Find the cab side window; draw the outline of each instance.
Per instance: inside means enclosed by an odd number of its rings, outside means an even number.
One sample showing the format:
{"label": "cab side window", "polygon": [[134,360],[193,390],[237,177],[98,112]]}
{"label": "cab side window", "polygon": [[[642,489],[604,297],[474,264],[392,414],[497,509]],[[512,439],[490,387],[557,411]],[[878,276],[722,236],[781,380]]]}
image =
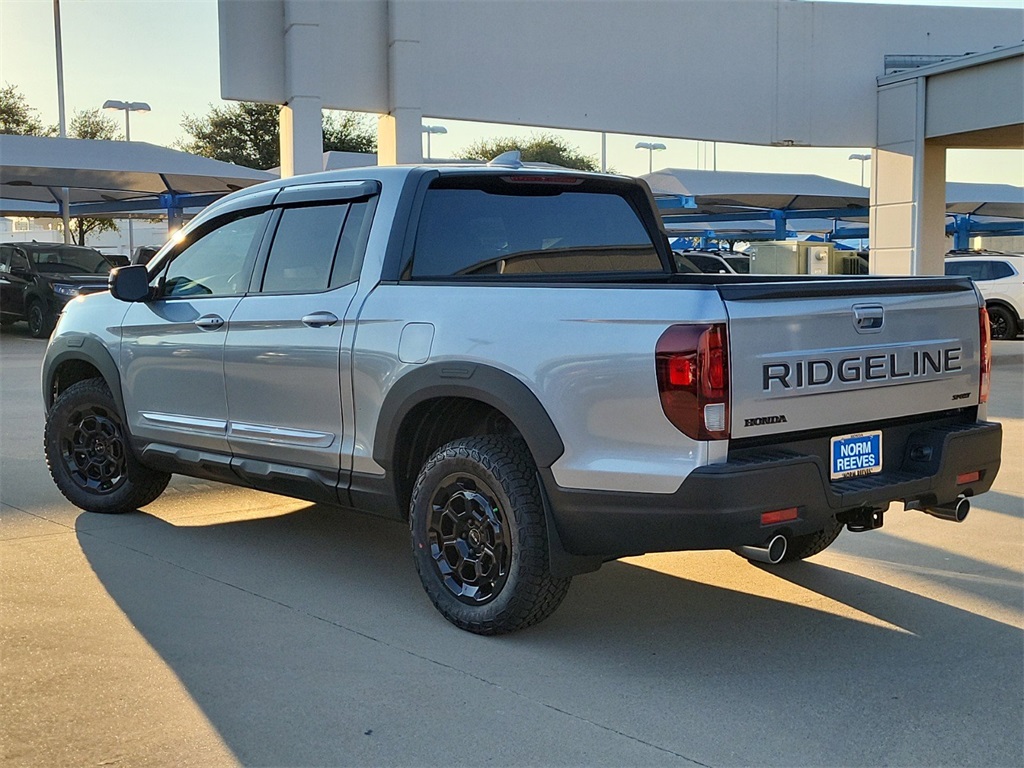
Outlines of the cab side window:
{"label": "cab side window", "polygon": [[261,288],[262,293],[307,293],[324,291],[328,288],[332,266],[349,205],[338,204],[283,209],[269,254]]}
{"label": "cab side window", "polygon": [[270,213],[265,211],[231,216],[228,220],[220,222],[184,247],[170,262],[163,273],[163,297],[204,297],[241,295],[248,286],[253,265]]}
{"label": "cab side window", "polygon": [[375,200],[369,200],[350,204],[349,210],[338,246],[329,287],[335,288],[358,280],[370,227]]}
{"label": "cab side window", "polygon": [[357,280],[371,220],[373,201],[350,202],[289,208],[282,209],[259,290],[266,294],[284,294],[320,292],[346,285]]}

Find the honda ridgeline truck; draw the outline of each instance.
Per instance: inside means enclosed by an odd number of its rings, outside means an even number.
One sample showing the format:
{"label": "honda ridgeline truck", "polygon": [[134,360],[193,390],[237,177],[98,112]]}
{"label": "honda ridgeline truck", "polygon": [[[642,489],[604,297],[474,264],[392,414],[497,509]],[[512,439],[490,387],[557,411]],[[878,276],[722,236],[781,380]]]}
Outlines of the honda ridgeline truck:
{"label": "honda ridgeline truck", "polygon": [[566,595],[571,577],[623,556],[657,551],[731,549],[752,560],[777,563],[807,558],[827,548],[841,531],[878,529],[891,501],[948,520],[963,521],[971,497],[990,489],[1000,463],[1001,426],[985,421],[989,381],[988,323],[981,298],[967,278],[792,277],[679,273],[646,184],[632,178],[525,167],[509,159],[483,166],[361,168],[274,181],[229,195],[192,220],[148,265],[124,266],[110,276],[110,291],[70,301],[46,351],[41,377],[46,410],[45,453],[53,479],[70,502],[92,512],[124,513],[150,504],[175,472],[408,520],[415,565],[429,598],[448,620],[468,631],[494,635],[532,625],[550,615]]}

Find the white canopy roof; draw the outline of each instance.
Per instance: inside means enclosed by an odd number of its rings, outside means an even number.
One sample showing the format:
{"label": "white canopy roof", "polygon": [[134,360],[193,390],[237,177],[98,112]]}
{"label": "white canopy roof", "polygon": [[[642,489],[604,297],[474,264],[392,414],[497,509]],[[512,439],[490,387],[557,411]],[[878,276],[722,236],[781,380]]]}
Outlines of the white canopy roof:
{"label": "white canopy roof", "polygon": [[[754,173],[667,168],[644,176],[655,195],[680,195],[694,198],[697,208],[661,210],[666,215],[693,215],[735,212],[739,209],[788,210],[829,210],[869,207],[869,188],[811,174]],[[991,216],[1024,220],[1024,189],[1009,185],[951,182],[946,184],[947,212],[951,214]]]}
{"label": "white canopy roof", "polygon": [[1024,219],[1024,188],[1008,185],[949,182],[946,186],[947,213],[964,214],[1020,219]]}
{"label": "white canopy roof", "polygon": [[164,193],[193,194],[226,193],[275,178],[272,174],[142,142],[129,142],[6,135],[0,135],[0,199],[50,202],[59,201],[61,187],[69,187],[71,203],[129,200],[157,196]]}
{"label": "white canopy roof", "polygon": [[[680,195],[694,198],[701,212],[727,212],[723,209],[739,207],[778,210],[803,210],[868,207],[869,201],[869,189],[863,187],[812,174],[791,174],[715,171],[669,168],[640,177],[645,179],[655,194]],[[692,208],[684,213],[695,213]]]}

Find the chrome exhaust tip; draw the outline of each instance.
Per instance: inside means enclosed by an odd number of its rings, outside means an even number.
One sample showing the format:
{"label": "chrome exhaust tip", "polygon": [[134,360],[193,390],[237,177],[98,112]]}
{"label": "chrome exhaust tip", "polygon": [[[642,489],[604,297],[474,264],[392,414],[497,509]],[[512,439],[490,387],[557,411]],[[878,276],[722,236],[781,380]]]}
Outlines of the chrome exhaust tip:
{"label": "chrome exhaust tip", "polygon": [[736,552],[750,561],[761,562],[774,565],[782,561],[785,556],[787,550],[788,544],[786,537],[781,534],[776,534],[768,543],[766,547],[744,546],[737,548]]}
{"label": "chrome exhaust tip", "polygon": [[965,520],[970,510],[970,503],[967,497],[961,496],[950,504],[940,505],[935,505],[922,509],[926,513],[940,519],[961,523]]}

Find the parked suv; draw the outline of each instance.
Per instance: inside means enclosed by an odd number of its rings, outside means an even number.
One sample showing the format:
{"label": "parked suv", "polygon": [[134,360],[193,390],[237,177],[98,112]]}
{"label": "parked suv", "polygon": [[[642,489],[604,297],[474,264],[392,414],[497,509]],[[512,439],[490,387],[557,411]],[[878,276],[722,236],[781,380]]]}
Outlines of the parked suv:
{"label": "parked suv", "polygon": [[985,300],[989,318],[992,339],[1015,339],[1024,329],[1022,322],[1024,315],[1024,255],[991,252],[977,253],[969,252],[963,255],[951,251],[945,262],[945,275],[969,276],[977,285]]}
{"label": "parked suv", "polygon": [[0,323],[7,325],[22,320],[27,320],[32,337],[45,338],[49,336],[60,313],[67,302],[80,295],[105,290],[111,268],[124,263],[116,257],[106,256],[91,248],[51,243],[17,242],[0,245]]}

